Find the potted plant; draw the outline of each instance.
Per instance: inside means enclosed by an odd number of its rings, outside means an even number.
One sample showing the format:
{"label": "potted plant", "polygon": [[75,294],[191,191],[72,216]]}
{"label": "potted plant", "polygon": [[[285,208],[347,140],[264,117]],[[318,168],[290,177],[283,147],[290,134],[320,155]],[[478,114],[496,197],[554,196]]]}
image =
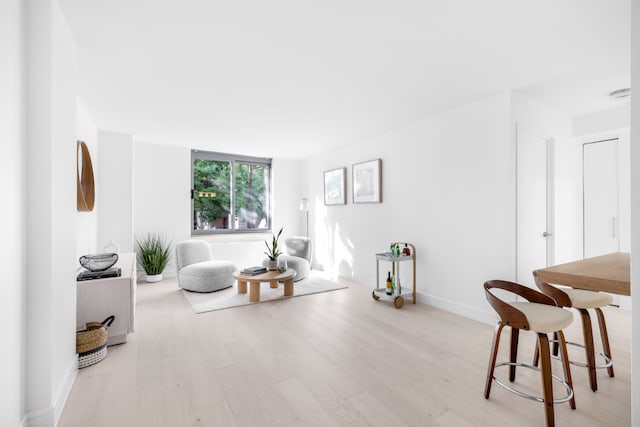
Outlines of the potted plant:
{"label": "potted plant", "polygon": [[170,258],[170,244],[160,234],[148,233],[147,236],[141,239],[136,239],[136,243],[138,251],[138,256],[140,263],[145,271],[147,282],[157,282],[162,280],[162,274]]}
{"label": "potted plant", "polygon": [[270,247],[266,240],[265,244],[267,247],[267,251],[264,252],[269,259],[267,266],[268,271],[273,271],[277,270],[277,260],[279,256],[283,253],[278,249],[278,240],[284,228],[281,228],[277,235],[272,234],[272,243]]}

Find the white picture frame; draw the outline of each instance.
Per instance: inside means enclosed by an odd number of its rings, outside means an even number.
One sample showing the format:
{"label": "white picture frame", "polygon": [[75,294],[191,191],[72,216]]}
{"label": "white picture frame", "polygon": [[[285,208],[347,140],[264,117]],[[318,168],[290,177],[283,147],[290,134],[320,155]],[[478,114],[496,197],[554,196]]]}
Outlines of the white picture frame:
{"label": "white picture frame", "polygon": [[324,171],[324,201],[325,205],[346,205],[346,167]]}
{"label": "white picture frame", "polygon": [[358,163],[352,165],[353,203],[382,203],[382,197],[381,158]]}

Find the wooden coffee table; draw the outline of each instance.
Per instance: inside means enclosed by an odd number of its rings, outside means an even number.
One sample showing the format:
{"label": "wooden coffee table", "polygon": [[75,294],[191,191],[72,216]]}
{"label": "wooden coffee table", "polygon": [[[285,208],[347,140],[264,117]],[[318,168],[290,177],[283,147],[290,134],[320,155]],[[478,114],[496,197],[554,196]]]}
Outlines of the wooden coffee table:
{"label": "wooden coffee table", "polygon": [[293,288],[294,278],[296,274],[295,270],[291,269],[287,269],[285,272],[281,273],[277,271],[269,271],[265,273],[256,275],[247,275],[240,272],[234,272],[233,277],[237,280],[238,288],[238,294],[247,293],[247,282],[250,286],[249,295],[250,302],[260,302],[260,284],[263,282],[268,282],[271,288],[277,288],[279,282],[284,282],[284,296],[293,296]]}

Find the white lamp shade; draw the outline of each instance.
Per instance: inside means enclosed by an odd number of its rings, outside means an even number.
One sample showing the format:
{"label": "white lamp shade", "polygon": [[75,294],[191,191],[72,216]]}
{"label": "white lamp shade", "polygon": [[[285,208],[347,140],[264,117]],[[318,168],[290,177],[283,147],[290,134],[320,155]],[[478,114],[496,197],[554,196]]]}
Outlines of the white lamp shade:
{"label": "white lamp shade", "polygon": [[304,211],[308,211],[309,209],[309,200],[305,198],[300,199],[299,210]]}

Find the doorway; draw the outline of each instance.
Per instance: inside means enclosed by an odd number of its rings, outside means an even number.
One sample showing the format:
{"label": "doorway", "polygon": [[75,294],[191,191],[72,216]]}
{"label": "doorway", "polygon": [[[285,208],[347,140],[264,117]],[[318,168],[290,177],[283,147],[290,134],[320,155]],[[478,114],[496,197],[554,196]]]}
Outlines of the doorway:
{"label": "doorway", "polygon": [[554,260],[553,243],[553,139],[542,137],[523,131],[519,127],[516,131],[516,282],[535,287],[532,271],[552,265]]}
{"label": "doorway", "polygon": [[620,243],[619,186],[619,142],[618,138],[593,142],[583,144],[583,257],[588,258],[620,251]]}

